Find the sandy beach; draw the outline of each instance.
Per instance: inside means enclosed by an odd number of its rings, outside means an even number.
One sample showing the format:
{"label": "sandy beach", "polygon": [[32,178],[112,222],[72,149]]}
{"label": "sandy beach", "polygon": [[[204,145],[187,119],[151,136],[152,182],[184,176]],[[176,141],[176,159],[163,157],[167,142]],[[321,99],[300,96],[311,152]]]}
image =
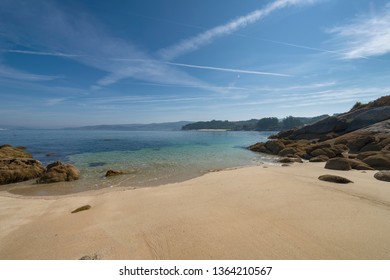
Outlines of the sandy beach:
{"label": "sandy beach", "polygon": [[[96,256],[100,259],[390,259],[390,184],[373,178],[375,171],[340,171],[326,170],[323,163],[303,163],[287,167],[273,166],[259,166],[214,172],[188,181],[156,187],[134,189],[109,189],[59,197],[36,197],[32,198],[12,195],[6,192],[0,192],[0,259],[78,259],[84,256]],[[342,185],[320,181],[317,177],[324,174],[336,174],[352,180],[354,184]],[[93,206],[89,210],[71,214],[71,211],[85,204]]]}

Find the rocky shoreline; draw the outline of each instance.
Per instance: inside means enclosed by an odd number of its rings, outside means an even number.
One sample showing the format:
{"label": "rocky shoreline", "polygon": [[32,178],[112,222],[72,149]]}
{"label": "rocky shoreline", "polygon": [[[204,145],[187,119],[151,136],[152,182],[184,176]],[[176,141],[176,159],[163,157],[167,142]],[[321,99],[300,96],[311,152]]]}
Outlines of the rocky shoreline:
{"label": "rocky shoreline", "polygon": [[[277,135],[273,135],[269,141],[256,143],[248,148],[252,151],[275,155],[281,157],[280,162],[286,163],[291,162],[299,162],[303,160],[307,160],[311,162],[326,162],[325,168],[337,170],[349,170],[353,169],[362,170],[390,170],[390,96],[385,96],[380,98],[361,107],[339,115],[330,117],[310,125],[278,133]],[[390,176],[378,176],[382,178]]]}
{"label": "rocky shoreline", "polygon": [[59,161],[52,163],[45,167],[44,167],[40,161],[34,159],[30,153],[24,151],[25,147],[14,147],[8,144],[0,146],[0,185],[15,183],[33,179],[37,179],[36,183],[40,184],[78,180],[80,177],[80,171],[74,166],[70,164],[65,164]]}

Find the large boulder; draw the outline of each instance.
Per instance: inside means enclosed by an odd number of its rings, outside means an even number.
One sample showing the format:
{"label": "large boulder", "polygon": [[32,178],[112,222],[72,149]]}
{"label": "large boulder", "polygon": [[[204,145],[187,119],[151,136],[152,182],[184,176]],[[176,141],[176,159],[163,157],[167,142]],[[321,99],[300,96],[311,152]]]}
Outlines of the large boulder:
{"label": "large boulder", "polygon": [[39,161],[33,159],[27,158],[20,158],[16,159],[0,159],[0,185],[5,184],[14,183],[34,179],[40,176],[44,173],[45,169]]}
{"label": "large boulder", "polygon": [[313,157],[309,159],[309,162],[327,162],[329,159],[329,157],[325,155],[318,155],[320,156]]}
{"label": "large boulder", "polygon": [[361,170],[374,170],[374,168],[373,168],[362,161],[358,159],[347,159],[347,160],[350,164],[352,169]]}
{"label": "large boulder", "polygon": [[265,143],[261,142],[259,142],[255,144],[250,146],[249,148],[251,151],[263,153],[269,154],[271,152],[265,147]]}
{"label": "large boulder", "polygon": [[378,172],[374,174],[374,177],[378,180],[389,182],[390,182],[390,171],[380,171],[382,172]]}
{"label": "large boulder", "polygon": [[79,180],[80,175],[80,171],[74,166],[70,164],[65,164],[59,161],[53,163],[48,165],[47,168],[46,172],[37,180],[37,183],[50,183]]}
{"label": "large boulder", "polygon": [[375,169],[380,170],[390,170],[390,154],[382,152],[383,153],[378,153],[374,155],[369,156],[363,159],[362,161],[370,166]]}
{"label": "large boulder", "polygon": [[374,143],[376,138],[370,135],[363,135],[359,137],[355,137],[352,135],[353,136],[348,139],[345,139],[348,141],[347,145],[349,148],[351,152],[358,152],[364,147],[371,143]]}
{"label": "large boulder", "polygon": [[289,147],[285,148],[278,153],[279,156],[284,157],[294,157],[299,151],[298,152],[297,148],[292,147]]}
{"label": "large boulder", "polygon": [[281,141],[280,140],[276,140],[274,141],[269,141],[265,143],[265,147],[273,154],[276,155],[282,150],[285,148],[285,144]]}
{"label": "large boulder", "polygon": [[346,170],[351,170],[351,166],[349,160],[344,158],[334,158],[328,160],[325,166],[326,169],[341,170],[348,171]]}
{"label": "large boulder", "polygon": [[310,153],[311,156],[316,157],[323,155],[323,156],[327,156],[329,158],[333,158],[337,155],[336,154],[331,148],[319,148],[321,149],[316,149]]}

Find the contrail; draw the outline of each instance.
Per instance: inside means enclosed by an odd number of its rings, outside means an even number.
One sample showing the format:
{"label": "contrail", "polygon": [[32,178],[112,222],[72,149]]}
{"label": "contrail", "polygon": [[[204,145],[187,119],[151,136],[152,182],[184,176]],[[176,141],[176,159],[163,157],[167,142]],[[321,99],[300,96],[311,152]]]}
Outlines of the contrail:
{"label": "contrail", "polygon": [[287,6],[300,4],[311,3],[317,0],[277,0],[260,9],[256,10],[244,16],[240,17],[225,24],[217,26],[199,34],[195,36],[184,40],[174,45],[160,50],[159,53],[160,57],[165,60],[171,60],[188,52],[196,50],[205,45],[209,43],[214,39],[222,36],[230,34],[235,31],[245,27],[248,25],[256,22],[270,14],[272,12],[283,8]]}
{"label": "contrail", "polygon": [[78,57],[82,55],[70,54],[63,53],[57,52],[43,52],[39,51],[21,50],[3,50],[10,53],[15,53],[28,54],[46,56],[51,56],[68,57]]}
{"label": "contrail", "polygon": [[268,72],[249,70],[238,69],[226,68],[211,66],[196,65],[190,64],[178,63],[165,61],[163,60],[154,60],[136,59],[116,58],[112,60],[125,61],[140,62],[161,64],[165,64],[175,66],[191,68],[202,69],[220,71],[226,72],[230,72],[244,74],[265,75],[277,76],[286,77],[292,77],[292,75],[284,74],[282,73]]}
{"label": "contrail", "polygon": [[235,69],[227,68],[214,67],[210,66],[206,66],[187,64],[180,63],[166,62],[162,62],[171,65],[183,67],[194,68],[212,70],[228,72],[240,73],[245,74],[265,75],[278,76],[287,77],[291,77],[291,75],[278,73],[269,72],[265,72],[248,70]]}

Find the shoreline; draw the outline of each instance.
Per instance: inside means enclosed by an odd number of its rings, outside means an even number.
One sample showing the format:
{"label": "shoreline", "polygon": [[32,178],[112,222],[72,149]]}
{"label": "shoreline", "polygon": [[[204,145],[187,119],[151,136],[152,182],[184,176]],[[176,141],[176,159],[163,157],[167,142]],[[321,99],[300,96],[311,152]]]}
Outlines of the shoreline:
{"label": "shoreline", "polygon": [[[17,196],[0,191],[0,259],[78,259],[87,255],[97,255],[99,259],[390,259],[390,189],[387,182],[376,180],[372,175],[377,171],[337,171],[324,169],[322,163],[303,163],[286,167],[263,165],[213,172],[182,182],[153,187],[145,187],[132,190],[119,188],[112,188],[57,197],[33,197]],[[351,179],[354,184],[342,185],[320,181],[317,176],[326,174],[338,175]],[[69,212],[86,204],[92,205],[91,209],[74,214]]]}
{"label": "shoreline", "polygon": [[[27,197],[61,197],[70,196],[74,194],[80,194],[113,189],[128,189],[130,190],[144,188],[152,188],[159,187],[171,184],[180,183],[200,177],[205,176],[206,174],[230,170],[266,165],[273,165],[278,166],[282,165],[276,161],[272,162],[271,160],[267,162],[255,163],[215,169],[210,169],[203,172],[195,172],[174,176],[167,178],[160,178],[156,181],[150,180],[149,183],[145,183],[138,185],[126,185],[127,180],[128,180],[126,176],[131,176],[131,174],[124,174],[108,178],[102,175],[99,177],[97,176],[89,179],[82,178],[76,181],[51,183],[45,184],[35,184],[36,179],[3,185],[0,186],[0,192],[6,192],[11,195]],[[95,185],[95,187],[88,190],[84,187],[80,190],[77,188],[86,184]],[[103,186],[96,187],[96,185],[99,181]],[[110,186],[105,186],[102,184],[107,184],[110,180],[111,182]],[[35,194],[44,192],[44,195]],[[269,158],[277,158],[274,156],[269,156]],[[68,191],[71,187],[74,191]]]}

